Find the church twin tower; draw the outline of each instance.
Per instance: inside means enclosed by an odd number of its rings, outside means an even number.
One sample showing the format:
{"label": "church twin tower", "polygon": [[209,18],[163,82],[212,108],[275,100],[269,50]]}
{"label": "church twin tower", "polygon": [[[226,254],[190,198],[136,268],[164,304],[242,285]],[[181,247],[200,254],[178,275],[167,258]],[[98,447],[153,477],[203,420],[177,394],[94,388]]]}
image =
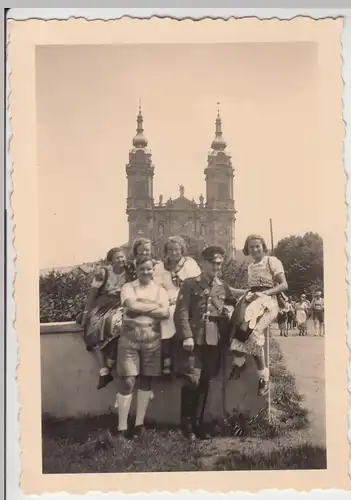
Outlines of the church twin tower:
{"label": "church twin tower", "polygon": [[140,237],[150,238],[152,241],[163,240],[172,235],[178,235],[193,238],[204,244],[218,244],[225,248],[228,256],[233,256],[235,248],[234,239],[235,215],[233,188],[234,171],[230,155],[226,150],[227,145],[222,135],[222,124],[219,112],[217,116],[215,137],[212,143],[205,171],[206,189],[206,199],[201,195],[198,202],[187,199],[184,195],[184,187],[180,186],[180,196],[165,202],[160,194],[158,203],[154,202],[153,181],[155,168],[152,163],[152,155],[149,149],[147,140],[144,134],[142,113],[140,106],[137,118],[137,133],[133,140],[133,147],[129,153],[129,162],[126,166],[126,171],[128,183],[127,211],[129,227],[129,243]]}

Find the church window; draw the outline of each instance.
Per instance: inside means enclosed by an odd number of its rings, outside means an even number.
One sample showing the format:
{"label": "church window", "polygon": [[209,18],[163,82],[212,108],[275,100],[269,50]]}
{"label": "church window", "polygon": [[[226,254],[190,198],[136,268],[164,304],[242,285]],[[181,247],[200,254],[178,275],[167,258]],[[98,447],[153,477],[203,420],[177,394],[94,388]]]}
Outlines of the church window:
{"label": "church window", "polygon": [[223,201],[228,199],[228,185],[223,183],[219,184],[218,185],[218,199]]}
{"label": "church window", "polygon": [[205,231],[206,229],[204,224],[201,224],[200,227],[200,236],[205,236]]}
{"label": "church window", "polygon": [[161,222],[159,224],[159,236],[163,236],[164,234],[164,224],[165,223]]}

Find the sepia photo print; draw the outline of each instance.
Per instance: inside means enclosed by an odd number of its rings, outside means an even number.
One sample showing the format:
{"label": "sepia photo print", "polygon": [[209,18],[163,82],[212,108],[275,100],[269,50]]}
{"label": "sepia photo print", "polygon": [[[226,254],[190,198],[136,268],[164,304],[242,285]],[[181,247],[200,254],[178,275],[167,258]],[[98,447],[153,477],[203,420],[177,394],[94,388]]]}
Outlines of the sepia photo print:
{"label": "sepia photo print", "polygon": [[[251,20],[180,22],[163,19],[145,21],[122,19],[113,25],[73,20],[57,27],[54,21],[35,47],[35,77],[31,82],[35,108],[35,180],[21,181],[14,166],[14,179],[23,191],[14,189],[14,204],[24,192],[35,200],[19,213],[25,218],[27,209],[36,213],[32,236],[34,263],[28,276],[27,307],[34,311],[26,320],[41,336],[20,333],[20,381],[31,381],[35,395],[30,402],[28,389],[21,391],[24,415],[31,415],[38,465],[31,466],[47,491],[62,491],[60,477],[65,478],[66,491],[141,491],[189,488],[219,491],[211,474],[234,473],[225,480],[222,488],[255,491],[275,485],[273,475],[254,476],[254,471],[286,472],[290,488],[332,484],[332,474],[337,474],[337,453],[344,458],[334,418],[346,400],[346,295],[344,252],[345,217],[339,48],[340,21],[328,20],[314,23],[306,18],[284,22]],[[30,435],[23,436],[24,459],[28,465]],[[30,351],[37,367],[30,380]],[[141,473],[140,481],[128,479],[130,473]],[[298,476],[306,469],[316,475]],[[21,316],[19,307],[18,328],[21,333]]]}

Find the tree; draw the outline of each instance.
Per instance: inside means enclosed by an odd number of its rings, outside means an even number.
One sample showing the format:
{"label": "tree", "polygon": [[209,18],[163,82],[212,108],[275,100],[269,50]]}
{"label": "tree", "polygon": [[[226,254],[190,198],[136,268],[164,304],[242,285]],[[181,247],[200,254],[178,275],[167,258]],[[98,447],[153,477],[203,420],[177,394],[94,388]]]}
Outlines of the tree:
{"label": "tree", "polygon": [[224,262],[221,273],[221,277],[230,285],[236,288],[246,289],[248,285],[248,276],[247,274],[248,262],[242,261],[240,262],[236,260],[230,259]]}
{"label": "tree", "polygon": [[282,261],[286,274],[289,287],[289,294],[297,294],[306,293],[312,296],[317,289],[323,290],[324,284],[323,240],[318,233],[308,232],[303,236],[292,236],[284,238],[279,241],[275,249],[275,255]]}

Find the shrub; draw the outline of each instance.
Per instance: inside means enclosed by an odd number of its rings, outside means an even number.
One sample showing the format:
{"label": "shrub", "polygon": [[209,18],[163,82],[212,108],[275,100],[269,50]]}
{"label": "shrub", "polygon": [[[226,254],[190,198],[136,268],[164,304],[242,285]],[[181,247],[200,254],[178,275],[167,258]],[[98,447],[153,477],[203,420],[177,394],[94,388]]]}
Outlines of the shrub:
{"label": "shrub", "polygon": [[40,323],[74,321],[84,307],[89,289],[90,280],[90,276],[85,274],[77,268],[75,268],[68,273],[61,273],[57,271],[52,271],[44,276],[40,276],[39,282],[40,304]]}

